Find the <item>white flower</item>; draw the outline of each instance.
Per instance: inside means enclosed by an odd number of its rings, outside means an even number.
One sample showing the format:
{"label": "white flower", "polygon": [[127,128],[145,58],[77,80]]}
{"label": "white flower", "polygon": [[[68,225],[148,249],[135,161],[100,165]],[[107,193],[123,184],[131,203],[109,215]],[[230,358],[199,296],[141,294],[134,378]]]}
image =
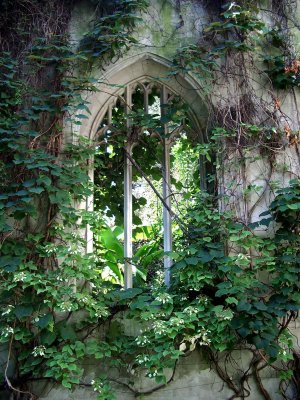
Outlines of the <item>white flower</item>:
{"label": "white flower", "polygon": [[147,363],[149,361],[149,357],[146,355],[141,355],[137,357],[137,363],[141,365],[142,364]]}
{"label": "white flower", "polygon": [[163,334],[165,329],[164,330],[164,326],[162,322],[158,321],[156,321],[153,326],[153,329],[156,335],[160,335],[159,336]]}
{"label": "white flower", "polygon": [[156,300],[162,303],[163,304],[171,302],[172,298],[168,293],[161,293],[157,295]]}
{"label": "white flower", "polygon": [[137,344],[137,345],[142,346],[146,346],[144,345],[150,344],[150,343],[149,339],[145,336],[140,336],[135,339],[135,340]]}
{"label": "white flower", "polygon": [[71,312],[72,310],[72,306],[71,302],[67,301],[64,302],[60,304],[59,305],[60,310],[63,312]]}
{"label": "white flower", "polygon": [[8,307],[2,312],[2,316],[9,314],[10,314],[14,307],[13,305],[8,305]]}
{"label": "white flower", "polygon": [[26,277],[26,273],[22,271],[21,272],[15,273],[14,276],[13,280],[14,282],[18,282],[21,281],[21,282],[25,281]]}
{"label": "white flower", "polygon": [[14,333],[14,329],[13,328],[8,326],[9,327],[5,327],[2,332],[2,336],[5,338]]}
{"label": "white flower", "polygon": [[186,343],[184,343],[184,342],[180,344],[179,349],[180,351],[184,352],[186,349],[187,348]]}
{"label": "white flower", "polygon": [[158,371],[156,370],[155,369],[152,373],[148,373],[147,376],[147,377],[152,378],[157,376],[158,375]]}
{"label": "white flower", "polygon": [[33,349],[32,353],[34,357],[40,356],[44,356],[45,354],[46,347],[42,345],[38,346],[37,346]]}

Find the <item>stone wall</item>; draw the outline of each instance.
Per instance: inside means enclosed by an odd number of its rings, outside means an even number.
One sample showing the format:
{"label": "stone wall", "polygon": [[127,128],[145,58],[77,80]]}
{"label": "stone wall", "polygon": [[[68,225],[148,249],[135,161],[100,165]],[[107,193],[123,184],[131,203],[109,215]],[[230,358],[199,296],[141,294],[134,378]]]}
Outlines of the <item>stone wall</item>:
{"label": "stone wall", "polygon": [[[144,377],[143,371],[139,371],[136,376],[129,376],[126,371],[108,370],[103,362],[96,363],[87,359],[82,365],[85,371],[81,386],[71,392],[58,385],[50,384],[46,381],[33,385],[34,393],[40,396],[39,400],[97,400],[97,394],[88,386],[102,371],[110,376],[117,400],[132,400],[137,399],[142,400],[146,399],[153,400],[180,400],[184,399],[195,400],[227,400],[233,398],[234,392],[222,379],[209,359],[206,347],[200,348],[181,358],[176,367],[175,371],[166,371],[167,380],[172,378],[167,386],[162,387],[150,379]],[[219,367],[226,372],[232,383],[237,385],[244,371],[248,369],[252,356],[251,350],[237,349],[230,353],[224,352],[219,356]],[[270,394],[273,400],[280,400],[284,398],[278,391],[279,379],[276,372],[273,368],[266,368],[260,374],[263,385]],[[122,315],[116,320],[123,325],[124,335],[138,335],[139,327],[130,320],[126,319],[126,315]],[[251,377],[247,382],[247,388],[249,392],[248,400],[264,400],[255,380]],[[295,336],[295,348],[300,350],[297,341],[300,335],[300,323],[294,323],[291,328]],[[291,399],[296,399],[297,395],[292,385],[287,392]],[[128,390],[127,385],[131,386],[134,390]],[[143,393],[139,396],[132,391]],[[121,383],[113,383],[114,380]]]}
{"label": "stone wall", "polygon": [[[143,76],[155,78],[165,76],[178,47],[197,42],[201,36],[202,28],[217,13],[217,6],[204,6],[205,2],[195,0],[183,1],[151,0],[149,9],[138,29],[137,37],[139,44],[120,59],[107,66],[105,71],[95,69],[92,74],[107,84],[99,83],[99,92],[88,96],[91,105],[89,118],[83,121],[79,133],[92,138],[97,128],[97,124],[102,117],[101,112],[112,95],[116,95],[120,89],[108,85],[125,85]],[[187,398],[191,400],[207,400],[211,399],[224,400],[232,398],[234,393],[221,379],[208,361],[204,351],[198,350],[180,360],[172,380],[169,385],[151,393],[156,386],[152,381],[141,376],[133,377],[135,389],[142,392],[149,392],[144,398],[151,400],[181,400]],[[42,400],[94,400],[97,396],[88,385],[100,371],[105,369],[105,365],[91,363],[87,360],[84,364],[85,374],[83,385],[71,393],[56,385],[50,385],[46,382],[34,386],[35,391],[40,393]],[[251,154],[253,161],[248,162],[245,173],[246,180],[241,185],[257,184],[264,193],[252,194],[248,200],[247,207],[253,208],[250,222],[256,221],[272,199],[272,195],[269,190],[265,190],[265,179],[269,174],[268,166],[263,159],[255,160],[255,154]],[[185,99],[192,109],[201,129],[205,132],[205,122],[207,118],[207,110],[205,102],[205,94],[201,92],[201,86],[194,75],[169,80],[168,85]],[[295,149],[286,147],[277,157],[276,164],[283,164],[282,171],[277,171],[270,177],[286,186],[291,176],[300,174],[298,154]],[[75,44],[79,42],[93,17],[93,11],[88,2],[82,1],[74,10],[70,26],[71,38]],[[249,363],[250,352],[235,350],[229,363],[226,352],[223,356],[223,366],[226,362],[227,374],[234,380]],[[277,392],[278,378],[273,369],[267,368],[263,374],[263,384],[272,396],[272,400],[282,399],[281,394]],[[125,372],[120,374],[114,371],[109,372],[126,385],[115,384],[118,400],[132,400],[137,397],[126,386],[128,378]],[[297,126],[296,103],[299,99],[288,93],[282,99],[282,107],[291,124]],[[249,400],[259,400],[263,398],[254,381],[249,380]],[[242,178],[239,170],[228,168],[224,181],[225,189],[228,181],[234,179],[238,182]],[[295,345],[298,346],[296,338],[300,338],[299,326],[295,325],[293,331],[295,335]],[[230,95],[229,83],[225,89],[220,87],[219,98],[224,90],[224,96]],[[130,321],[125,321],[125,333],[136,328],[128,327]],[[87,239],[91,242],[91,233],[87,231]],[[234,154],[230,154],[229,161],[234,159]],[[295,398],[291,391],[291,398]],[[271,232],[263,232],[264,235]]]}

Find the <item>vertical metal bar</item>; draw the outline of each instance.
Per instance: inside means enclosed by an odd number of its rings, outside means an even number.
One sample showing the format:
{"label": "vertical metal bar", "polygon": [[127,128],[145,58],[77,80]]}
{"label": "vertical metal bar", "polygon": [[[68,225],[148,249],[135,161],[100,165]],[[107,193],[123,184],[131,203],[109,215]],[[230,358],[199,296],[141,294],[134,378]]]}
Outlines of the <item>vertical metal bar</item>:
{"label": "vertical metal bar", "polygon": [[112,109],[113,105],[111,103],[108,107],[107,116],[107,124],[110,125],[111,125],[112,121]]}
{"label": "vertical metal bar", "polygon": [[198,165],[199,165],[200,186],[200,188],[201,191],[205,191],[207,190],[206,173],[206,167],[205,169],[206,164],[206,160],[204,156],[203,155],[199,155]]}
{"label": "vertical metal bar", "polygon": [[[125,289],[132,288],[132,265],[131,261],[132,257],[132,165],[130,161],[127,156],[127,152],[131,157],[132,153],[132,146],[129,135],[130,133],[130,121],[127,115],[126,120],[128,134],[128,138],[126,146],[125,145],[126,152],[124,156],[124,197],[124,256],[125,260],[124,267],[124,283]],[[129,86],[126,89],[126,97],[125,114],[128,115],[131,105],[131,90]]]}
{"label": "vertical metal bar", "polygon": [[[125,155],[124,183],[124,256],[125,260],[124,271],[124,283],[125,289],[132,288],[132,266],[131,262],[132,256],[132,165],[126,154]],[[132,153],[132,146],[128,143],[126,146],[126,151],[131,157]]]}
{"label": "vertical metal bar", "polygon": [[144,88],[144,110],[147,115],[149,111],[149,90],[145,85]]}
{"label": "vertical metal bar", "polygon": [[[170,196],[171,192],[170,190],[171,186],[170,169],[170,141],[166,136],[163,140],[163,197],[165,202],[169,209],[171,208],[171,200]],[[167,208],[163,205],[163,217],[164,239],[164,252],[172,252],[172,221],[171,216]],[[170,286],[170,269],[172,265],[172,258],[168,255],[164,254],[164,266],[165,282],[166,286]],[[163,86],[161,96],[161,104],[167,104],[167,91],[165,86]],[[167,123],[164,126],[164,135],[167,135],[168,131]],[[162,107],[162,116],[165,112],[165,109]]]}
{"label": "vertical metal bar", "polygon": [[[171,182],[170,181],[170,143],[168,139],[164,139],[163,164],[163,197],[166,204],[171,209],[170,186]],[[163,210],[163,215],[164,237],[164,252],[172,252],[172,221],[170,213],[168,209],[164,205]],[[172,258],[168,255],[164,255],[165,284],[168,286],[170,285],[170,269],[172,265]]]}
{"label": "vertical metal bar", "polygon": [[[86,229],[85,235],[86,243],[86,253],[92,253],[93,251],[93,233],[89,224],[87,224]],[[92,155],[91,157],[88,161],[88,174],[90,179],[93,184],[94,182],[94,158]],[[93,194],[87,196],[86,201],[86,210],[89,211],[93,211],[94,209],[93,204],[94,206],[94,198]]]}

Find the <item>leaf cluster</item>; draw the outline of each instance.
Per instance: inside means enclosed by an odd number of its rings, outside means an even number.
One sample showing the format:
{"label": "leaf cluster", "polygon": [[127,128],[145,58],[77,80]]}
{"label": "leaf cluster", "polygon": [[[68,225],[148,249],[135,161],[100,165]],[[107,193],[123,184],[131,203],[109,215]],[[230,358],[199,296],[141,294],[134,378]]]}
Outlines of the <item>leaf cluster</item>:
{"label": "leaf cluster", "polygon": [[[279,224],[273,239],[255,236],[255,226],[245,226],[230,213],[221,214],[217,206],[218,198],[195,190],[192,205],[185,215],[187,233],[180,232],[172,269],[172,286],[166,289],[159,274],[148,286],[123,291],[115,281],[102,279],[103,265],[110,263],[120,281],[122,276],[117,262],[122,258],[122,248],[118,239],[120,231],[109,229],[97,215],[82,210],[79,206],[93,190],[88,177],[88,159],[100,150],[82,137],[69,146],[63,145],[63,131],[80,125],[89,112],[83,91],[96,91],[93,81],[73,73],[80,63],[101,57],[101,61],[112,58],[134,41],[130,36],[137,18],[135,11],[145,4],[131,0],[118,3],[120,7],[116,13],[100,18],[79,53],[71,51],[64,37],[54,37],[51,43],[38,40],[24,58],[25,71],[48,72],[51,84],[32,87],[24,71],[8,52],[0,58],[1,117],[0,124],[1,175],[0,216],[1,241],[0,274],[1,331],[0,342],[8,346],[10,357],[14,356],[18,369],[17,381],[35,378],[49,378],[69,389],[81,383],[83,372],[80,363],[90,357],[103,362],[108,368],[122,368],[131,374],[144,368],[147,376],[162,384],[166,383],[165,368],[174,368],[179,358],[200,347],[221,351],[232,349],[241,344],[259,349],[269,361],[283,360],[285,376],[290,376],[286,368],[292,346],[288,328],[289,321],[295,317],[299,307],[299,230],[298,225],[300,205],[299,179],[292,181],[289,187],[280,190],[271,205],[266,224]],[[215,65],[215,56],[233,49],[243,51],[247,49],[246,35],[261,29],[259,21],[250,13],[235,5],[224,12],[225,22],[210,27],[206,33],[228,34],[233,29],[239,38],[238,44],[231,40],[218,47],[203,61],[194,47],[185,51],[190,58],[179,65],[187,69],[208,68]],[[137,127],[146,125],[159,133],[162,124],[182,121],[187,111],[178,103],[164,114],[161,121],[135,109],[130,116]],[[85,254],[82,230],[87,224],[98,224],[99,247],[97,255]],[[115,165],[124,161],[115,159],[112,152],[100,158],[101,178],[116,182],[121,176]],[[147,267],[163,256],[157,242],[153,240],[137,252],[141,265]],[[128,311],[127,317],[139,323],[143,331],[138,337],[126,335],[121,320],[112,320],[115,315],[124,310]],[[208,143],[198,147],[198,152],[210,161],[218,143],[228,132],[221,128],[214,133],[216,140],[211,148]],[[109,384],[109,373],[92,383],[101,399],[113,398]],[[151,138],[146,138],[141,158],[157,148]],[[124,144],[124,136],[114,143],[116,158]],[[99,199],[108,205],[109,192],[100,191]],[[101,340],[92,338],[100,326],[104,328]],[[154,180],[157,169],[153,162],[147,166]],[[122,126],[122,114],[115,116],[115,126]],[[261,278],[266,271],[269,275],[267,282]],[[109,172],[110,161],[116,162]],[[189,148],[182,146],[182,153]]]}

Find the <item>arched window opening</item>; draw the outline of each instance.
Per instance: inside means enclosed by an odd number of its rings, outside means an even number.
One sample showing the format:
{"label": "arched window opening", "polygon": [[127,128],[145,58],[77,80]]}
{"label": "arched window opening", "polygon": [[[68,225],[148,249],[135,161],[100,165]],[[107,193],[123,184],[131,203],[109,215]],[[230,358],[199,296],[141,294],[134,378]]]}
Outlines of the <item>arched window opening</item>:
{"label": "arched window opening", "polygon": [[104,226],[95,237],[96,251],[100,257],[103,251],[101,244],[105,244],[112,249],[105,253],[106,273],[115,276],[116,281],[131,289],[134,279],[149,281],[152,274],[164,269],[164,280],[166,285],[170,285],[170,271],[173,261],[173,237],[183,235],[182,220],[186,209],[191,206],[192,198],[191,194],[200,189],[199,158],[196,144],[200,142],[199,135],[192,125],[188,108],[181,98],[160,82],[141,79],[128,85],[111,98],[107,104],[97,130],[96,137],[99,142],[98,154],[95,158],[94,179],[95,183],[94,206],[103,216]]}

